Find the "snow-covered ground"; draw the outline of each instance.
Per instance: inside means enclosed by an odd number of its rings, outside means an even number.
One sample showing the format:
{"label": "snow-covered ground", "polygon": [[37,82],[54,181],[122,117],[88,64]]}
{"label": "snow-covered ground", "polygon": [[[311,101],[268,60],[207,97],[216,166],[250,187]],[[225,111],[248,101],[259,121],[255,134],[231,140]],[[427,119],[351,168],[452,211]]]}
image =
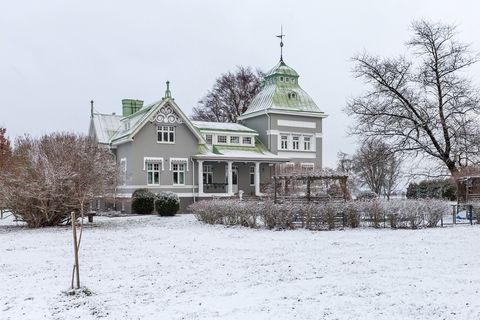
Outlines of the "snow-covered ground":
{"label": "snow-covered ground", "polygon": [[465,225],[445,228],[416,230],[363,229],[327,232],[254,230],[238,227],[210,226],[197,222],[191,214],[168,218],[149,216],[113,218],[98,218],[85,232],[80,256],[82,283],[94,293],[89,296],[68,296],[63,292],[69,287],[72,262],[71,228],[63,227],[34,230],[18,227],[11,221],[0,221],[0,319],[283,319],[480,319],[480,225]]}

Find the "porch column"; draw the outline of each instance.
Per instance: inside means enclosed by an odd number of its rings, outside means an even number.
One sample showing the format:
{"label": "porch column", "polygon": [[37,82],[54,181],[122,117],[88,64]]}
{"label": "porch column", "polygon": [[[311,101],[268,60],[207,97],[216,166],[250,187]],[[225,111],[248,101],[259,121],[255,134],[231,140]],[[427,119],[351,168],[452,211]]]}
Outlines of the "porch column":
{"label": "porch column", "polygon": [[255,162],[254,179],[255,190],[255,194],[256,196],[260,196],[261,195],[260,190],[260,162]]}
{"label": "porch column", "polygon": [[233,189],[232,164],[233,163],[232,161],[228,161],[227,164],[228,164],[227,169],[227,173],[228,187],[227,192],[229,195],[233,195]]}
{"label": "porch column", "polygon": [[204,183],[203,178],[203,160],[197,160],[198,162],[198,195],[201,196],[202,196],[204,192],[203,187]]}

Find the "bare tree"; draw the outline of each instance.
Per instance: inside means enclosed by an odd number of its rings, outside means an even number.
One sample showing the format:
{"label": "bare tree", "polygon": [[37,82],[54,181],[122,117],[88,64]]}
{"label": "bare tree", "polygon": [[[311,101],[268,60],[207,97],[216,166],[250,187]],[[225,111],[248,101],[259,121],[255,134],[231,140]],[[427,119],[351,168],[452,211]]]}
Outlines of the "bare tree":
{"label": "bare tree", "polygon": [[363,79],[371,88],[366,94],[350,101],[346,108],[347,113],[355,117],[356,123],[351,132],[367,138],[380,138],[392,147],[392,151],[416,155],[426,156],[443,164],[443,168],[453,176],[457,175],[460,167],[478,162],[480,153],[478,116],[479,112],[479,99],[476,91],[464,74],[468,67],[478,61],[478,57],[470,52],[469,46],[456,40],[456,27],[440,23],[433,23],[421,20],[412,23],[413,38],[406,44],[412,53],[410,59],[404,56],[396,58],[383,58],[365,53],[354,57],[355,66],[353,70],[355,77]]}
{"label": "bare tree", "polygon": [[0,127],[0,171],[4,169],[10,163],[11,151],[11,146],[10,141],[6,135],[6,129]]}
{"label": "bare tree", "polygon": [[358,176],[362,184],[368,186],[370,190],[378,195],[385,195],[389,199],[394,189],[398,184],[401,171],[401,164],[402,162],[398,154],[393,153],[386,144],[379,140],[367,139],[362,144],[353,157],[353,165],[354,171]]}
{"label": "bare tree", "polygon": [[87,136],[65,133],[54,133],[37,139],[29,137],[22,137],[17,139],[12,155],[12,169],[2,174],[3,183],[0,187],[0,195],[6,202],[6,206],[17,216],[26,221],[29,227],[39,227],[57,225],[68,221],[70,212],[74,210],[82,214],[84,210],[84,204],[95,196],[100,196],[109,191],[117,174],[117,168],[112,156],[107,149],[100,147]]}
{"label": "bare tree", "polygon": [[199,120],[219,122],[237,122],[237,118],[246,110],[252,99],[260,90],[263,73],[258,70],[254,71],[249,67],[238,66],[236,71],[223,74],[216,80],[212,89],[199,101],[198,106],[193,108],[193,114],[192,119]]}

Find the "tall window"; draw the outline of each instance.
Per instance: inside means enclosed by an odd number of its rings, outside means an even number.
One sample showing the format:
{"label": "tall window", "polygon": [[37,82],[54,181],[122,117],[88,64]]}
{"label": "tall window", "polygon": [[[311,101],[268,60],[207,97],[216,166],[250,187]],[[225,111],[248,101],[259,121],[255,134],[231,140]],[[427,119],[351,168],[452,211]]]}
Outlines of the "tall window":
{"label": "tall window", "polygon": [[281,138],[281,149],[286,150],[288,149],[288,136],[286,135],[282,135]]}
{"label": "tall window", "polygon": [[250,137],[243,137],[242,139],[242,143],[246,145],[251,145],[252,143],[252,138]]}
{"label": "tall window", "polygon": [[311,137],[304,136],[303,138],[304,150],[308,151],[311,150]]}
{"label": "tall window", "polygon": [[213,184],[213,166],[211,165],[203,165],[203,183],[208,185]]}
{"label": "tall window", "polygon": [[205,134],[205,138],[208,145],[212,145],[213,139],[212,135],[211,134],[207,134],[206,136]]}
{"label": "tall window", "polygon": [[173,184],[176,185],[184,185],[185,183],[185,164],[181,163],[183,164],[172,164],[173,178]]}
{"label": "tall window", "polygon": [[227,136],[223,135],[219,135],[218,137],[217,135],[217,142],[220,143],[227,143]]}
{"label": "tall window", "polygon": [[250,166],[250,184],[252,187],[255,183],[255,166]]}
{"label": "tall window", "polygon": [[292,139],[292,149],[295,150],[299,150],[299,143],[300,137],[298,136],[293,136]]}
{"label": "tall window", "polygon": [[230,143],[235,144],[239,144],[240,142],[240,137],[238,136],[230,136]]}
{"label": "tall window", "polygon": [[175,141],[175,127],[173,126],[158,126],[157,129],[157,142],[166,143],[174,143]]}
{"label": "tall window", "polygon": [[150,185],[159,185],[160,168],[160,164],[158,163],[147,163],[147,184]]}

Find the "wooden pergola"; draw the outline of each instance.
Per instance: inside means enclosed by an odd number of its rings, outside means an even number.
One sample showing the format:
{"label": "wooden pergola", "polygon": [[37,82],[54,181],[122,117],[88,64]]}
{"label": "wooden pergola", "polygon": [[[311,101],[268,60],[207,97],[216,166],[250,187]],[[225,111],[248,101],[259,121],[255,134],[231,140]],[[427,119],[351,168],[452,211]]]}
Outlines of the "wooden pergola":
{"label": "wooden pergola", "polygon": [[[309,172],[302,173],[296,173],[282,174],[273,176],[274,184],[274,203],[278,203],[279,200],[285,200],[304,201],[308,202],[315,201],[322,201],[341,200],[346,201],[350,199],[350,195],[347,186],[348,175],[342,174],[329,174]],[[323,182],[324,187],[327,189],[323,192],[319,193],[314,190],[318,182]],[[335,194],[329,194],[328,189],[336,186],[340,187]],[[300,182],[302,187],[298,188],[298,182]]]}

